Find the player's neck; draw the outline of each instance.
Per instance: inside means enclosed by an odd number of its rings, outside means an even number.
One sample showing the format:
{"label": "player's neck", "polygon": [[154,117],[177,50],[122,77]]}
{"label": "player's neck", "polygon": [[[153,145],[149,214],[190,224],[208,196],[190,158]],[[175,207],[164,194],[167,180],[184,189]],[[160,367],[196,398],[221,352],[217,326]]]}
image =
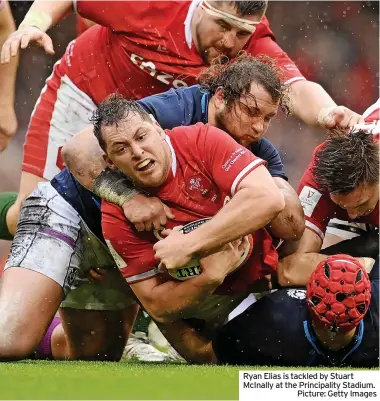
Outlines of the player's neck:
{"label": "player's neck", "polygon": [[333,332],[327,330],[327,329],[319,327],[313,324],[313,326],[316,336],[320,342],[325,347],[331,350],[336,351],[345,347],[349,345],[353,338],[357,329],[355,328],[345,333]]}

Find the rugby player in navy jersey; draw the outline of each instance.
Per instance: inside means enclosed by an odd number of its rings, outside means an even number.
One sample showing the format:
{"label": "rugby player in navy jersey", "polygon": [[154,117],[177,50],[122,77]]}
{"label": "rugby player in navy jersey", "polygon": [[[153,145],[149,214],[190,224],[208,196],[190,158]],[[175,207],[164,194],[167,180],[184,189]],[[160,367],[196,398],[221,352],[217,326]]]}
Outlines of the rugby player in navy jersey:
{"label": "rugby player in navy jersey", "polygon": [[213,348],[220,363],[251,365],[307,366],[330,366],[379,367],[379,258],[372,267],[369,277],[357,259],[344,255],[334,255],[319,263],[312,275],[306,287],[282,289],[263,297],[238,316],[221,328],[213,342]]}
{"label": "rugby player in navy jersey", "polygon": [[[281,83],[281,72],[275,65],[274,61],[267,57],[257,58],[244,54],[225,65],[219,60],[201,74],[199,78],[200,85],[172,90],[137,101],[145,110],[150,113],[162,128],[169,129],[182,125],[191,125],[199,122],[208,123],[224,130],[242,145],[249,148],[254,154],[267,162],[267,168],[285,197],[286,207],[267,228],[274,237],[293,242],[301,237],[304,229],[304,218],[302,208],[294,190],[288,183],[279,153],[270,141],[263,137],[279,107],[287,112],[287,89]],[[171,211],[155,198],[143,196],[131,186],[130,182],[116,171],[107,168],[100,147],[90,128],[83,131],[66,144],[62,151],[66,165],[82,185],[94,192],[98,196],[122,207],[128,220],[135,224],[138,230],[150,230],[153,226],[157,229],[165,224],[167,217],[172,218]]]}

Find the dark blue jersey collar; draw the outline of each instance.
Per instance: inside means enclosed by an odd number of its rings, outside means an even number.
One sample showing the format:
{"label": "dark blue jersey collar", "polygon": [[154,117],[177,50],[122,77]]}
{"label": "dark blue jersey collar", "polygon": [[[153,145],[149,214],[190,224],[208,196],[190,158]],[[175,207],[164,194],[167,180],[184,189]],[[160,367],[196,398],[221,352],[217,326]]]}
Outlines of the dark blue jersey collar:
{"label": "dark blue jersey collar", "polygon": [[205,124],[208,123],[208,107],[210,99],[210,94],[207,92],[206,92],[202,94],[201,103],[201,122]]}

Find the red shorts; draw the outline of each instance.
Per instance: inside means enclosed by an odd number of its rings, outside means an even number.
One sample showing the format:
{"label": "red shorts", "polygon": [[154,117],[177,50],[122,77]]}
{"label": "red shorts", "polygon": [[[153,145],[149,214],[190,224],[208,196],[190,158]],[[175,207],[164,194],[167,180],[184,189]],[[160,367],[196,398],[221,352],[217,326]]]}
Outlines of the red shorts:
{"label": "red shorts", "polygon": [[76,86],[67,75],[67,66],[64,58],[55,64],[52,74],[47,80],[33,111],[29,125],[24,146],[24,156],[22,170],[49,180],[61,171],[64,166],[60,151],[64,144],[74,135],[91,124],[89,120],[96,106],[90,97]]}

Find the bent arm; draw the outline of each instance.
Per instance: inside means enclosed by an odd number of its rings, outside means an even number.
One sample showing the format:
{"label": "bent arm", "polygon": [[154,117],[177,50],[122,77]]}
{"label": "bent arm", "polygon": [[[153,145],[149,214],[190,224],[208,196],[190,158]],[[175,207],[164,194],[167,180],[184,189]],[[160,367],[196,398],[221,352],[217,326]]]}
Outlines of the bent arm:
{"label": "bent arm", "polygon": [[305,222],[303,209],[297,194],[288,182],[281,178],[275,177],[273,179],[285,198],[285,207],[266,227],[272,236],[288,241],[295,241],[300,240],[305,228]]}
{"label": "bent arm", "polygon": [[239,184],[236,195],[209,221],[190,233],[184,236],[187,248],[192,255],[197,254],[204,255],[210,253],[213,249],[258,230],[264,227],[280,213],[284,209],[285,205],[284,197],[278,188],[267,170],[264,166],[259,166],[248,174]]}
{"label": "bent arm", "polygon": [[169,323],[181,318],[183,313],[189,308],[195,307],[207,298],[223,282],[225,275],[219,273],[215,271],[203,271],[200,275],[188,280],[182,282],[173,280],[164,282],[157,276],[130,285],[133,291],[142,304],[146,311],[151,315],[153,319],[160,323]]}
{"label": "bent arm", "polygon": [[318,256],[322,246],[322,240],[316,233],[311,230],[306,228],[300,241],[299,246],[296,252],[279,260],[277,272],[278,283],[282,286],[300,285],[306,285],[307,282],[312,272],[320,261],[328,257],[324,255]]}
{"label": "bent arm", "polygon": [[314,82],[303,80],[299,81],[295,82],[290,86],[289,97],[290,95],[291,110],[295,115],[309,125],[315,126],[319,126],[318,120],[318,116],[322,108],[338,106],[336,104],[330,96],[324,89],[322,86]]}
{"label": "bent arm", "polygon": [[[287,256],[279,261],[277,273],[278,275],[278,283],[282,286],[305,286],[315,268],[321,261],[326,260],[329,255],[336,253],[346,253],[351,255],[352,250],[348,249],[344,240],[341,247],[337,244],[333,246],[329,253],[328,249],[321,251],[322,242],[319,236],[311,230],[306,229],[300,243],[299,249],[294,254]],[[362,265],[366,268],[368,261],[364,258],[363,260],[363,253],[359,256],[360,250],[356,249],[356,254],[354,255]],[[355,241],[351,244],[354,245]]]}
{"label": "bent arm", "polygon": [[155,276],[150,279],[131,284],[131,287],[146,309],[156,320],[162,323],[175,320],[179,318],[184,317],[183,313],[190,308],[193,310],[212,293],[221,284],[228,273],[235,268],[237,262],[241,256],[243,250],[247,244],[247,238],[242,241],[238,241],[224,247],[216,253],[200,260],[200,265],[202,269],[201,274],[185,281],[179,282],[175,280],[166,281],[165,277],[161,277]]}

